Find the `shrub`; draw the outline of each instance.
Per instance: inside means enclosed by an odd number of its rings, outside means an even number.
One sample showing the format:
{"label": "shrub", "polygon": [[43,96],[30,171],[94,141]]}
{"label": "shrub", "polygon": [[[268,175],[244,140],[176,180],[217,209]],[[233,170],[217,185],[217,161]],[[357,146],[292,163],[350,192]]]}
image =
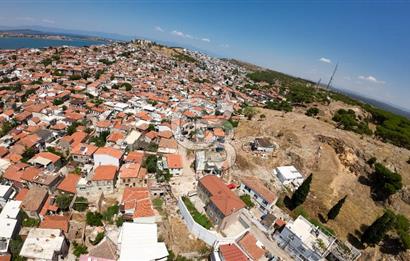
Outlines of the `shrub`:
{"label": "shrub", "polygon": [[246,205],[249,209],[250,208],[254,207],[255,204],[252,202],[251,197],[247,194],[243,194],[245,195],[241,195],[240,198]]}
{"label": "shrub", "polygon": [[307,110],[305,114],[308,116],[313,117],[313,116],[317,116],[319,112],[319,109],[315,107],[311,107],[313,108],[310,108]]}
{"label": "shrub", "polygon": [[67,194],[61,194],[56,197],[56,203],[60,210],[64,211],[68,210],[69,207],[72,200],[72,196],[71,196]]}
{"label": "shrub", "polygon": [[77,197],[73,205],[73,209],[75,209],[77,211],[81,212],[85,211],[88,207],[88,200],[86,198],[82,197]]}
{"label": "shrub", "polygon": [[87,225],[94,226],[101,226],[104,224],[102,223],[103,215],[101,213],[97,212],[87,212],[86,217],[86,221]]}
{"label": "shrub", "polygon": [[87,246],[86,246],[82,244],[78,244],[75,242],[73,243],[74,247],[73,253],[76,257],[80,257],[83,254],[87,254],[88,252]]}
{"label": "shrub", "polygon": [[89,240],[92,245],[96,245],[101,242],[104,238],[105,234],[104,232],[99,232],[95,238],[94,240]]}
{"label": "shrub", "polygon": [[202,226],[207,229],[210,229],[212,226],[212,224],[208,218],[205,214],[201,214],[195,207],[188,197],[182,197],[182,199],[185,205],[195,221]]}

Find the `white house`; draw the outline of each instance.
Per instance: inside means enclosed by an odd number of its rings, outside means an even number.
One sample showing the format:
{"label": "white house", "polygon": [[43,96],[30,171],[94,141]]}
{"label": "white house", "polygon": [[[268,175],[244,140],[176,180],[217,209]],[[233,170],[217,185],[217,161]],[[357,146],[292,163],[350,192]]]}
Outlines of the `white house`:
{"label": "white house", "polygon": [[3,208],[0,214],[0,254],[8,252],[9,244],[10,240],[17,234],[20,227],[20,221],[19,215],[20,211],[21,201],[10,200]]}
{"label": "white house", "polygon": [[280,166],[282,167],[278,167],[273,171],[280,181],[284,186],[292,186],[296,189],[297,188],[303,183],[304,179],[302,174],[293,166]]}
{"label": "white house", "polygon": [[103,147],[96,150],[93,155],[94,165],[98,166],[101,165],[113,165],[118,167],[120,166],[120,162],[123,156],[123,151],[109,147]]}
{"label": "white house", "polygon": [[26,257],[28,259],[47,261],[54,261],[61,260],[67,255],[68,251],[68,246],[65,237],[63,233],[60,229],[54,229],[32,228],[29,233],[24,243],[20,252],[20,256]]}
{"label": "white house", "polygon": [[244,193],[249,195],[252,199],[254,201],[258,204],[261,210],[265,213],[269,212],[269,211],[275,203],[276,203],[277,199],[276,195],[265,186],[259,179],[252,177],[246,177],[242,179],[241,180],[240,190]]}
{"label": "white house", "polygon": [[6,204],[8,200],[13,198],[15,196],[16,192],[11,185],[4,185],[0,184],[0,207],[2,207]]}
{"label": "white house", "polygon": [[330,252],[332,246],[335,242],[336,238],[327,235],[318,228],[312,224],[302,216],[300,216],[292,222],[287,223],[281,232],[275,235],[275,238],[279,246],[297,259],[311,261],[316,261],[323,260]]}
{"label": "white house", "polygon": [[251,144],[252,149],[261,152],[272,153],[275,148],[275,145],[270,142],[269,139],[265,138],[256,138],[252,144]]}
{"label": "white house", "polygon": [[120,255],[119,261],[132,261],[136,260],[143,261],[150,261],[157,260],[159,261],[166,260],[169,254],[166,247],[165,243],[161,242],[158,242],[157,224],[142,224],[125,222],[122,227],[118,240],[118,244]]}

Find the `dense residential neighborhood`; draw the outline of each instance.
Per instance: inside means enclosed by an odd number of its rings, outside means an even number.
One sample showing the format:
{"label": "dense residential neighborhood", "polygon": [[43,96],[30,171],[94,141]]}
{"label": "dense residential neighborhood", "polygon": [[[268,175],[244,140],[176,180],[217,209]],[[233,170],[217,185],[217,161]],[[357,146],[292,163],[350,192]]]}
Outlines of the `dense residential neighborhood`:
{"label": "dense residential neighborhood", "polygon": [[[357,260],[361,253],[349,243],[343,242],[323,227],[300,215],[293,219],[279,203],[283,203],[284,191],[299,193],[307,186],[308,174],[292,166],[276,166],[272,168],[268,182],[256,176],[246,176],[238,180],[231,175],[236,160],[234,131],[239,120],[252,118],[251,106],[263,105],[271,98],[281,96],[274,89],[263,92],[245,87],[246,70],[241,66],[197,52],[179,48],[167,48],[147,40],[136,40],[131,42],[85,47],[53,47],[41,49],[0,50],[0,89],[1,99],[0,178],[0,260],[119,260],[123,261],[140,260],[293,260]],[[259,137],[247,143],[245,149],[261,158],[270,157],[279,147],[267,137]],[[179,251],[185,239],[200,246],[188,251]]]}

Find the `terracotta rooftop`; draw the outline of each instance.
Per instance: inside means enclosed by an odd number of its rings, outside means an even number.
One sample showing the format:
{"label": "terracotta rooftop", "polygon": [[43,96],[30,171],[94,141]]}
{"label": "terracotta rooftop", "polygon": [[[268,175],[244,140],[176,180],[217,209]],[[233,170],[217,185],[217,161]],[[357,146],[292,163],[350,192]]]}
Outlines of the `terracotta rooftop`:
{"label": "terracotta rooftop", "polygon": [[134,210],[133,218],[155,216],[152,206],[150,198],[150,194],[148,188],[136,188],[126,187],[124,191],[121,203],[124,207],[124,210]]}
{"label": "terracotta rooftop", "polygon": [[181,155],[175,154],[167,154],[166,156],[167,164],[169,169],[181,169],[183,168],[182,159]]}
{"label": "terracotta rooftop", "polygon": [[65,176],[62,182],[58,185],[57,189],[62,190],[60,191],[68,192],[74,194],[76,194],[76,186],[81,177],[80,175],[70,173]]}
{"label": "terracotta rooftop", "polygon": [[116,166],[108,165],[103,165],[95,168],[95,170],[94,174],[92,178],[92,181],[107,180],[114,180],[117,171],[117,167]]}
{"label": "terracotta rooftop", "polygon": [[130,151],[126,157],[125,156],[125,161],[130,162],[132,162],[142,164],[142,163],[144,156],[144,152]]}
{"label": "terracotta rooftop", "polygon": [[257,241],[255,237],[249,232],[247,232],[245,236],[241,239],[239,240],[238,244],[244,249],[247,254],[253,258],[253,260],[258,260],[265,254],[265,250],[262,249],[262,248],[257,245]]}
{"label": "terracotta rooftop", "polygon": [[225,245],[221,245],[219,248],[219,250],[222,256],[224,261],[248,261],[248,259],[247,257],[237,245],[233,244],[227,244]]}
{"label": "terracotta rooftop", "polygon": [[120,174],[119,174],[121,178],[137,178],[139,175],[139,173],[141,166],[140,164],[132,163],[126,163],[128,164],[123,164],[120,169]]}
{"label": "terracotta rooftop", "polygon": [[121,150],[115,149],[111,147],[100,147],[102,148],[98,148],[94,154],[104,154],[109,155],[115,158],[120,159],[122,157],[123,153]]}
{"label": "terracotta rooftop", "polygon": [[271,191],[258,179],[254,177],[245,177],[241,179],[242,183],[246,185],[246,186],[250,188],[270,203],[274,202],[275,198],[276,200],[276,195]]}
{"label": "terracotta rooftop", "polygon": [[198,180],[205,188],[211,194],[210,199],[215,206],[226,216],[228,216],[233,213],[246,206],[241,199],[230,190],[229,190],[225,184],[221,179],[216,176],[212,175],[208,175]]}
{"label": "terracotta rooftop", "polygon": [[67,233],[69,229],[69,217],[65,216],[56,216],[58,215],[53,216],[47,215],[44,219],[40,224],[39,226],[40,228],[55,229],[59,229]]}

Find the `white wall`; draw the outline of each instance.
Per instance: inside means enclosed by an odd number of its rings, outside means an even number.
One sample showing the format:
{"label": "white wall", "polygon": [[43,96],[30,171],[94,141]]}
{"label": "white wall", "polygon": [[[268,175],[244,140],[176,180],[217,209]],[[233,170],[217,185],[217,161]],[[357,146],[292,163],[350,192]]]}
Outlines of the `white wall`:
{"label": "white wall", "polygon": [[197,223],[195,221],[190,214],[183,201],[181,197],[179,197],[178,201],[178,205],[180,210],[180,214],[181,214],[189,231],[194,235],[207,244],[211,246],[215,244],[231,243],[235,241],[239,236],[244,235],[242,234],[249,230],[248,229],[244,230],[241,234],[234,238],[232,238],[224,237],[216,232],[208,230]]}

